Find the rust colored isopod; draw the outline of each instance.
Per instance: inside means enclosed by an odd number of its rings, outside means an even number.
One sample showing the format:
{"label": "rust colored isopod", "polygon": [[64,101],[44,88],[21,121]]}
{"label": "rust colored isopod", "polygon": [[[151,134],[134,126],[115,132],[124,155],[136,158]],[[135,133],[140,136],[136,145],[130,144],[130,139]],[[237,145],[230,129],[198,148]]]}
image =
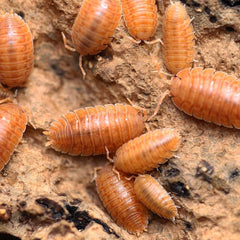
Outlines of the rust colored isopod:
{"label": "rust colored isopod", "polygon": [[7,163],[15,148],[18,144],[21,139],[26,127],[27,121],[27,117],[25,113],[22,108],[18,105],[13,103],[5,103],[0,105],[0,170],[4,169],[3,168]]}
{"label": "rust colored isopod", "polygon": [[164,56],[165,64],[168,70],[174,74],[185,68],[190,67],[194,59],[194,37],[193,28],[189,17],[184,6],[179,2],[177,2],[170,5],[166,10],[163,22],[163,41],[164,45],[163,52]]}
{"label": "rust colored isopod", "polygon": [[124,17],[129,33],[137,40],[147,41],[148,39],[152,37],[156,30],[157,24],[157,8],[155,2],[155,0],[121,0],[123,9]]}
{"label": "rust colored isopod", "polygon": [[80,55],[94,55],[105,49],[107,45],[111,40],[115,30],[119,22],[121,15],[121,7],[120,0],[84,0],[78,15],[75,20],[72,30],[72,39],[74,47]]}
{"label": "rust colored isopod", "polygon": [[127,173],[135,174],[139,173],[143,173],[151,170],[158,167],[158,165],[166,162],[168,158],[172,157],[173,152],[177,150],[180,143],[180,138],[179,134],[175,131],[171,129],[162,129],[148,132],[128,142],[123,145],[118,149],[114,158],[113,157],[114,164],[117,169]]}
{"label": "rust colored isopod", "polygon": [[22,87],[26,86],[30,74],[33,67],[34,56],[33,53],[33,43],[32,36],[30,30],[28,26],[21,17],[16,14],[11,13],[7,13],[0,16],[0,82],[10,87]]}
{"label": "rust colored isopod", "polygon": [[216,71],[212,68],[204,69],[200,67],[196,67],[192,69],[188,68],[181,71],[171,80],[171,94],[173,103],[181,110],[188,114],[197,118],[203,120],[227,127],[231,127],[240,128],[240,81],[224,72]]}
{"label": "rust colored isopod", "polygon": [[126,104],[117,104],[113,105],[109,104],[103,106],[89,107],[73,111],[75,112],[70,112],[51,124],[50,129],[45,133],[48,137],[49,143],[46,145],[51,145],[55,150],[72,155],[80,155],[85,156],[102,154],[106,153],[106,147],[111,152],[116,151],[122,144],[139,135],[144,131],[144,115],[142,112],[131,106]]}
{"label": "rust colored isopod", "polygon": [[101,170],[98,174],[96,181],[97,186],[97,190],[102,201],[107,210],[115,221],[119,224],[117,225],[124,227],[129,233],[138,234],[146,230],[148,222],[148,212],[144,205],[137,199],[134,190],[133,180],[128,180],[125,178],[127,175],[119,171],[120,179],[116,173],[112,171],[112,166],[108,165]]}
{"label": "rust colored isopod", "polygon": [[174,203],[169,195],[165,189],[160,185],[156,179],[149,175],[140,175],[135,179],[134,186],[134,190],[138,199],[149,209],[160,216],[169,219],[174,220],[176,215],[177,215],[177,209]]}

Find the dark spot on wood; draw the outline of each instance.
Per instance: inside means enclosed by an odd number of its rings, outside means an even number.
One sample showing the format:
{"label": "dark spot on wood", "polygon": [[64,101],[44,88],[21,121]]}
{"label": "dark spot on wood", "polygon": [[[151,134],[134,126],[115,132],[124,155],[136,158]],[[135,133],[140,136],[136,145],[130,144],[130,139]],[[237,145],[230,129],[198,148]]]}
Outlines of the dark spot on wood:
{"label": "dark spot on wood", "polygon": [[222,0],[222,2],[223,4],[231,7],[240,6],[240,0]]}
{"label": "dark spot on wood", "polygon": [[190,222],[187,221],[183,224],[185,225],[185,229],[189,231],[190,231],[192,230],[192,226]]}
{"label": "dark spot on wood", "polygon": [[185,186],[185,184],[179,181],[175,182],[169,183],[170,190],[175,193],[179,196],[185,197],[189,197],[190,195],[190,191],[189,193],[188,187]]}
{"label": "dark spot on wood", "polygon": [[22,201],[19,203],[20,207],[24,208],[27,204],[26,201]]}
{"label": "dark spot on wood", "polygon": [[66,208],[69,213],[66,218],[67,221],[72,222],[73,222],[76,228],[80,231],[84,230],[90,222],[94,222],[101,225],[105,231],[109,234],[111,234],[115,235],[116,238],[120,238],[119,237],[115,232],[114,230],[110,228],[107,224],[98,219],[90,217],[87,211],[77,211],[78,207],[73,206],[69,205],[65,205]]}
{"label": "dark spot on wood", "polygon": [[164,173],[166,177],[170,177],[169,178],[178,176],[180,174],[180,170],[176,168],[170,168],[172,169],[167,169]]}
{"label": "dark spot on wood", "polygon": [[16,11],[17,16],[18,14],[23,20],[25,17],[25,13],[21,11]]}
{"label": "dark spot on wood", "polygon": [[10,234],[4,233],[0,233],[0,239],[3,240],[21,240],[21,238],[15,236]]}
{"label": "dark spot on wood", "polygon": [[212,16],[214,15],[210,16],[209,20],[211,21],[209,22],[216,23],[217,21],[217,20],[216,16]]}
{"label": "dark spot on wood", "polygon": [[198,177],[202,177],[205,181],[211,182],[211,176],[214,172],[214,167],[205,160],[201,160],[196,170],[196,175],[194,176]]}
{"label": "dark spot on wood", "polygon": [[225,28],[227,32],[234,32],[236,30],[234,28],[230,26],[226,26],[226,28]]}
{"label": "dark spot on wood", "polygon": [[211,10],[206,6],[204,9],[204,11],[208,14],[210,14]]}
{"label": "dark spot on wood", "polygon": [[36,199],[36,203],[40,205],[44,208],[46,213],[55,221],[58,221],[62,219],[64,214],[64,209],[56,202],[47,198],[38,198],[40,199]]}
{"label": "dark spot on wood", "polygon": [[240,172],[238,168],[237,168],[231,172],[229,176],[229,179],[233,179],[240,176]]}

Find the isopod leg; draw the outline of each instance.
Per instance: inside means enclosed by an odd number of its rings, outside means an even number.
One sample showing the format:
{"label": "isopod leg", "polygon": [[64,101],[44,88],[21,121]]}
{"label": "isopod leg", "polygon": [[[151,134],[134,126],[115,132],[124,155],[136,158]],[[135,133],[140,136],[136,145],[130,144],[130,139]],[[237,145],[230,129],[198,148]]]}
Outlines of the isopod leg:
{"label": "isopod leg", "polygon": [[156,116],[158,112],[163,101],[167,95],[170,95],[170,91],[168,90],[166,90],[161,96],[158,102],[157,107],[156,106],[154,113],[146,120],[149,121],[154,117]]}
{"label": "isopod leg", "polygon": [[9,97],[6,98],[1,100],[0,99],[0,104],[6,103],[9,102],[13,102],[13,99]]}
{"label": "isopod leg", "polygon": [[144,43],[150,45],[157,43],[159,43],[159,42],[163,45],[164,45],[161,39],[159,38],[151,41],[144,40]]}
{"label": "isopod leg", "polygon": [[107,157],[108,161],[112,163],[114,162],[112,158],[110,158],[109,153],[109,151],[107,147],[105,146]]}
{"label": "isopod leg", "polygon": [[128,102],[132,105],[132,107],[136,108],[136,109],[141,111],[142,112],[143,112],[144,117],[144,121],[148,120],[147,119],[147,110],[146,109],[136,105],[128,98],[127,97]]}
{"label": "isopod leg", "polygon": [[103,168],[101,167],[95,167],[94,170],[94,175],[90,182],[91,182],[91,183],[95,181],[97,177],[97,171],[101,170]]}
{"label": "isopod leg", "polygon": [[117,176],[119,180],[121,180],[120,175],[120,174],[115,167],[116,166],[113,166],[112,170]]}
{"label": "isopod leg", "polygon": [[80,55],[79,58],[79,67],[83,75],[83,79],[85,79],[86,73],[82,65],[82,55]]}
{"label": "isopod leg", "polygon": [[136,40],[133,38],[129,36],[128,37],[132,42],[136,44],[140,44],[141,42],[141,40]]}
{"label": "isopod leg", "polygon": [[66,37],[64,33],[62,31],[61,33],[63,40],[63,41],[65,48],[69,50],[70,51],[76,52],[75,51],[77,50],[74,48],[70,47],[67,43]]}

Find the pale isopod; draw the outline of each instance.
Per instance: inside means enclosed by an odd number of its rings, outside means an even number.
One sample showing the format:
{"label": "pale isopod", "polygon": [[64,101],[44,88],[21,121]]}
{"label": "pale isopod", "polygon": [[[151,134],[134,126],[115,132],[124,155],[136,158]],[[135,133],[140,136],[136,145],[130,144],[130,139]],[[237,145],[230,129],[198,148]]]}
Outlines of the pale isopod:
{"label": "pale isopod", "polygon": [[145,230],[146,230],[148,222],[148,212],[144,205],[136,198],[134,191],[133,180],[128,180],[125,178],[127,175],[119,171],[120,179],[118,176],[112,169],[113,167],[109,165],[105,167],[98,173],[96,181],[97,186],[97,190],[102,201],[107,210],[115,221],[119,224],[117,225],[124,227],[129,233],[139,234]]}
{"label": "pale isopod", "polygon": [[0,16],[0,82],[10,87],[22,87],[26,86],[30,74],[33,67],[34,56],[33,53],[33,41],[32,36],[30,30],[28,26],[18,14],[7,13]]}
{"label": "pale isopod", "polygon": [[175,131],[171,129],[162,129],[148,132],[128,142],[123,145],[118,149],[114,158],[113,157],[114,164],[117,169],[127,173],[135,174],[139,173],[143,173],[151,170],[158,167],[158,165],[166,162],[168,158],[172,157],[173,152],[177,150],[180,143],[180,138],[179,134]]}
{"label": "pale isopod", "polygon": [[15,148],[18,144],[21,139],[24,132],[26,128],[27,121],[27,117],[25,113],[22,108],[18,105],[13,103],[5,103],[0,105],[0,170],[2,170],[4,166],[8,163],[9,159],[13,152]]}
{"label": "pale isopod", "polygon": [[217,71],[211,68],[205,69],[198,67],[192,69],[188,68],[181,71],[171,80],[171,94],[173,103],[181,110],[190,115],[203,120],[227,127],[231,127],[240,128],[240,81],[235,77],[223,72]]}
{"label": "pale isopod", "polygon": [[134,186],[134,190],[138,199],[149,209],[153,212],[165,218],[169,219],[174,220],[176,215],[177,215],[177,209],[174,203],[171,198],[167,192],[158,182],[158,181],[149,175],[140,175],[135,179]]}
{"label": "pale isopod", "polygon": [[175,74],[181,70],[185,68],[190,67],[194,59],[194,37],[193,28],[189,17],[184,6],[180,2],[176,2],[168,6],[166,10],[163,22],[163,51],[165,63],[166,66],[169,71]]}
{"label": "pale isopod", "polygon": [[155,2],[155,0],[121,0],[123,9],[124,17],[129,33],[137,40],[141,40],[145,41],[152,37],[156,30],[157,24],[157,8]]}
{"label": "pale isopod", "polygon": [[106,153],[106,148],[111,152],[115,151],[124,143],[140,135],[144,129],[144,114],[136,108],[126,104],[117,104],[113,105],[109,104],[104,106],[88,107],[83,109],[79,109],[72,112],[66,113],[63,117],[52,123],[49,129],[45,134],[48,135],[49,145],[51,145],[55,150],[72,155],[80,155],[84,156],[102,154]]}

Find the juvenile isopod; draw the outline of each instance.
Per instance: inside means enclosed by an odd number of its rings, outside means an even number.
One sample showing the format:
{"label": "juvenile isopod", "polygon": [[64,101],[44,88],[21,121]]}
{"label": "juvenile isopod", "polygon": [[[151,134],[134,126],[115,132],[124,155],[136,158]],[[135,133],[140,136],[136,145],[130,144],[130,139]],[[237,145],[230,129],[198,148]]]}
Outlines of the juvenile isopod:
{"label": "juvenile isopod", "polygon": [[26,128],[27,121],[27,117],[25,113],[22,108],[18,105],[13,103],[5,103],[0,105],[0,170],[2,170],[4,166],[8,163],[9,159],[13,152],[15,148],[18,144],[21,139],[24,132]]}
{"label": "juvenile isopod", "polygon": [[28,79],[30,74],[33,67],[34,56],[33,53],[33,41],[31,33],[28,25],[24,22],[22,18],[16,14],[11,13],[8,13],[0,15],[0,82],[10,87],[23,87],[27,85]]}
{"label": "juvenile isopod", "polygon": [[152,37],[156,30],[157,26],[157,8],[155,2],[155,0],[121,0],[122,4],[123,12],[125,21],[130,35],[140,42],[141,42],[141,40],[146,42]]}
{"label": "juvenile isopod", "polygon": [[140,175],[135,179],[134,186],[134,190],[138,199],[149,209],[160,216],[169,219],[174,220],[177,214],[177,209],[174,203],[169,195],[165,189],[160,185],[156,179],[149,175]]}
{"label": "juvenile isopod", "polygon": [[117,27],[121,17],[121,5],[120,0],[84,0],[79,12],[75,20],[72,30],[72,40],[74,49],[66,45],[66,39],[64,38],[65,47],[70,50],[74,51],[76,50],[80,55],[79,64],[83,74],[85,76],[85,72],[81,65],[81,57],[87,55],[94,55],[105,49],[112,39],[112,37]]}
{"label": "juvenile isopod", "polygon": [[48,131],[44,133],[48,136],[49,143],[46,145],[51,145],[55,150],[72,155],[80,155],[85,156],[102,154],[106,153],[106,148],[111,152],[115,151],[124,143],[140,135],[144,129],[144,113],[132,106],[125,104],[117,104],[113,105],[109,104],[103,106],[89,107],[76,110],[68,113],[56,121],[52,123]]}
{"label": "juvenile isopod", "polygon": [[127,173],[135,174],[139,173],[143,173],[151,170],[158,167],[158,165],[166,162],[168,158],[173,157],[173,152],[177,150],[180,143],[180,138],[179,134],[175,131],[171,129],[167,129],[156,130],[148,132],[124,144],[117,150],[116,154],[113,159],[114,164],[117,169]]}
{"label": "juvenile isopod", "polygon": [[211,68],[204,69],[200,67],[196,67],[192,69],[188,68],[177,73],[176,77],[172,77],[171,84],[171,94],[173,103],[181,110],[190,115],[203,120],[227,127],[231,127],[240,128],[240,81],[235,77],[223,72],[217,71]]}
{"label": "juvenile isopod", "polygon": [[107,210],[118,225],[126,229],[129,233],[138,234],[146,230],[148,222],[148,212],[144,205],[137,199],[134,190],[133,180],[127,180],[126,177],[127,175],[119,171],[119,176],[112,170],[113,166],[109,165],[101,170],[98,174],[96,180],[97,190],[102,201]]}
{"label": "juvenile isopod", "polygon": [[168,6],[166,10],[163,22],[163,52],[165,64],[168,70],[174,74],[185,68],[190,67],[194,59],[194,37],[193,26],[184,6],[180,2],[176,2]]}

